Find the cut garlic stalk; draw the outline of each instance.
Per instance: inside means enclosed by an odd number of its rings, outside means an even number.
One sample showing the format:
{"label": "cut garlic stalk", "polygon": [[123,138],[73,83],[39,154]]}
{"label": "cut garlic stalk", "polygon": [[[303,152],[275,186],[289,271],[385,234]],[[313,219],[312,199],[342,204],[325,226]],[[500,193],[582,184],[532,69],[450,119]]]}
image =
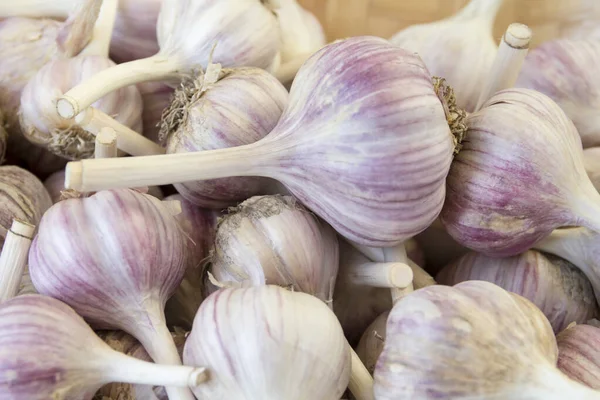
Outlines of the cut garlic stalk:
{"label": "cut garlic stalk", "polygon": [[351,265],[346,272],[346,278],[352,283],[356,285],[361,285],[386,288],[395,288],[404,289],[410,286],[413,280],[413,271],[408,265],[401,263],[363,263],[365,264]]}
{"label": "cut garlic stalk", "polygon": [[0,303],[10,299],[18,293],[21,280],[27,261],[27,257],[35,229],[35,226],[20,220],[14,219],[11,227],[6,236],[0,257]]}
{"label": "cut garlic stalk", "polygon": [[107,128],[102,128],[96,137],[95,142],[95,158],[109,158],[117,156],[117,137],[116,133],[113,129],[106,127]]}
{"label": "cut garlic stalk", "polygon": [[507,29],[503,37],[487,81],[481,93],[476,107],[474,111],[479,111],[487,101],[496,93],[502,90],[512,88],[515,84],[518,78],[522,66],[527,55],[532,37],[532,30],[526,25],[518,23],[512,23]]}

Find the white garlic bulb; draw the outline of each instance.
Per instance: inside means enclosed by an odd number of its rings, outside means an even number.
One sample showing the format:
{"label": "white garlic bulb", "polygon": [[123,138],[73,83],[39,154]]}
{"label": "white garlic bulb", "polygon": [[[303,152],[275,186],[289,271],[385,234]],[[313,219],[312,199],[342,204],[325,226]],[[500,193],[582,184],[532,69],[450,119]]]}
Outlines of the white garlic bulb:
{"label": "white garlic bulb", "polygon": [[[54,153],[63,157],[71,159],[90,158],[94,150],[94,136],[71,120],[64,120],[57,115],[55,109],[55,102],[58,97],[78,83],[116,64],[106,57],[94,55],[83,55],[68,59],[55,59],[48,63],[36,73],[24,88],[21,96],[20,121],[22,131],[26,138],[36,144],[44,146]],[[135,86],[130,86],[113,92],[94,103],[94,107],[109,115],[116,115],[115,119],[122,124],[138,132],[142,132],[142,102],[140,94]]]}
{"label": "white garlic bulb", "polygon": [[203,303],[194,321],[194,325],[185,345],[183,357],[185,365],[201,365],[210,370],[210,379],[204,386],[193,389],[197,399],[224,400],[242,399],[249,400],[339,400],[349,383],[351,362],[350,349],[345,340],[339,323],[329,308],[321,301],[307,294],[291,292],[276,286],[261,286],[241,289],[223,289],[209,296]]}
{"label": "white garlic bulb", "polygon": [[268,284],[288,287],[293,290],[310,294],[324,301],[331,301],[339,264],[338,241],[335,231],[328,225],[315,217],[289,196],[257,196],[249,199],[239,205],[232,213],[221,220],[218,226],[215,242],[215,251],[210,271],[222,283],[232,282],[244,285],[263,285]]}
{"label": "white garlic bulb", "polygon": [[386,328],[389,311],[387,311],[377,317],[368,327],[364,332],[355,351],[371,374],[373,374],[378,359],[383,349],[386,338]]}
{"label": "white garlic bulb", "polygon": [[458,106],[470,112],[475,110],[481,90],[485,83],[497,52],[497,46],[493,36],[493,23],[503,0],[471,0],[468,5],[455,15],[446,19],[430,23],[411,26],[399,32],[390,39],[391,42],[407,50],[418,53],[433,76],[439,76],[445,78],[450,86],[455,89]]}
{"label": "white garlic bulb", "polygon": [[285,63],[293,60],[297,57],[307,56],[313,53],[325,45],[326,41],[325,35],[321,25],[317,18],[310,12],[302,7],[297,0],[279,0],[280,6],[275,10],[280,22],[282,39],[281,56],[281,62]]}

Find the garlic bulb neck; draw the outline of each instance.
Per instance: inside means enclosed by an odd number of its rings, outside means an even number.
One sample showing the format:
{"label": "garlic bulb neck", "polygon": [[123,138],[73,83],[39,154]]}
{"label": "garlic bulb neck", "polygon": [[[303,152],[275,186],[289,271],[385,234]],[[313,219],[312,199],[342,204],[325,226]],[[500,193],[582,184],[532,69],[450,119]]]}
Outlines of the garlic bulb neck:
{"label": "garlic bulb neck", "polygon": [[475,19],[483,19],[490,27],[491,32],[493,29],[493,24],[499,10],[504,1],[505,0],[471,0],[466,6],[450,19],[453,21],[465,21]]}
{"label": "garlic bulb neck", "polygon": [[466,124],[467,113],[456,105],[456,99],[453,88],[447,85],[444,78],[433,77],[434,90],[441,102],[444,108],[445,115],[453,137],[454,149],[454,154],[458,154],[462,146],[462,142],[466,135],[468,128]]}

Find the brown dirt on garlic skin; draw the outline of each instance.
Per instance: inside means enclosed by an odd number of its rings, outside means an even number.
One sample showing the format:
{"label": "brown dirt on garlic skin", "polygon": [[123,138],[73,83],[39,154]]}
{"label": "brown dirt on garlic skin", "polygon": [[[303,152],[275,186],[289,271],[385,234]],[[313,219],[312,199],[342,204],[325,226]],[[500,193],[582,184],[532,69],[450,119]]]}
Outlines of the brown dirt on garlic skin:
{"label": "brown dirt on garlic skin", "polygon": [[447,121],[453,137],[454,147],[454,155],[457,155],[461,151],[463,141],[466,136],[467,130],[466,120],[467,112],[459,108],[456,103],[456,99],[453,88],[446,84],[445,78],[436,77],[432,77],[434,90],[443,105]]}

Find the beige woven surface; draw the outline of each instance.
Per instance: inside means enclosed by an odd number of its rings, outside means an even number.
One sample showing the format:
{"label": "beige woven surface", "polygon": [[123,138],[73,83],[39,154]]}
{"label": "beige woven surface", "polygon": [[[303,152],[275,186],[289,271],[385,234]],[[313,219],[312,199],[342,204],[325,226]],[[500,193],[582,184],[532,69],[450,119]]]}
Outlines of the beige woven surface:
{"label": "beige woven surface", "polygon": [[[330,40],[344,37],[369,34],[385,37],[389,37],[402,28],[412,24],[433,21],[449,16],[466,4],[468,0],[299,0],[301,4],[314,13],[322,23]],[[538,43],[553,35],[558,17],[580,0],[504,0],[504,4],[499,12],[495,28],[495,36],[499,39],[510,22],[519,22],[527,24],[534,30],[534,43]]]}

